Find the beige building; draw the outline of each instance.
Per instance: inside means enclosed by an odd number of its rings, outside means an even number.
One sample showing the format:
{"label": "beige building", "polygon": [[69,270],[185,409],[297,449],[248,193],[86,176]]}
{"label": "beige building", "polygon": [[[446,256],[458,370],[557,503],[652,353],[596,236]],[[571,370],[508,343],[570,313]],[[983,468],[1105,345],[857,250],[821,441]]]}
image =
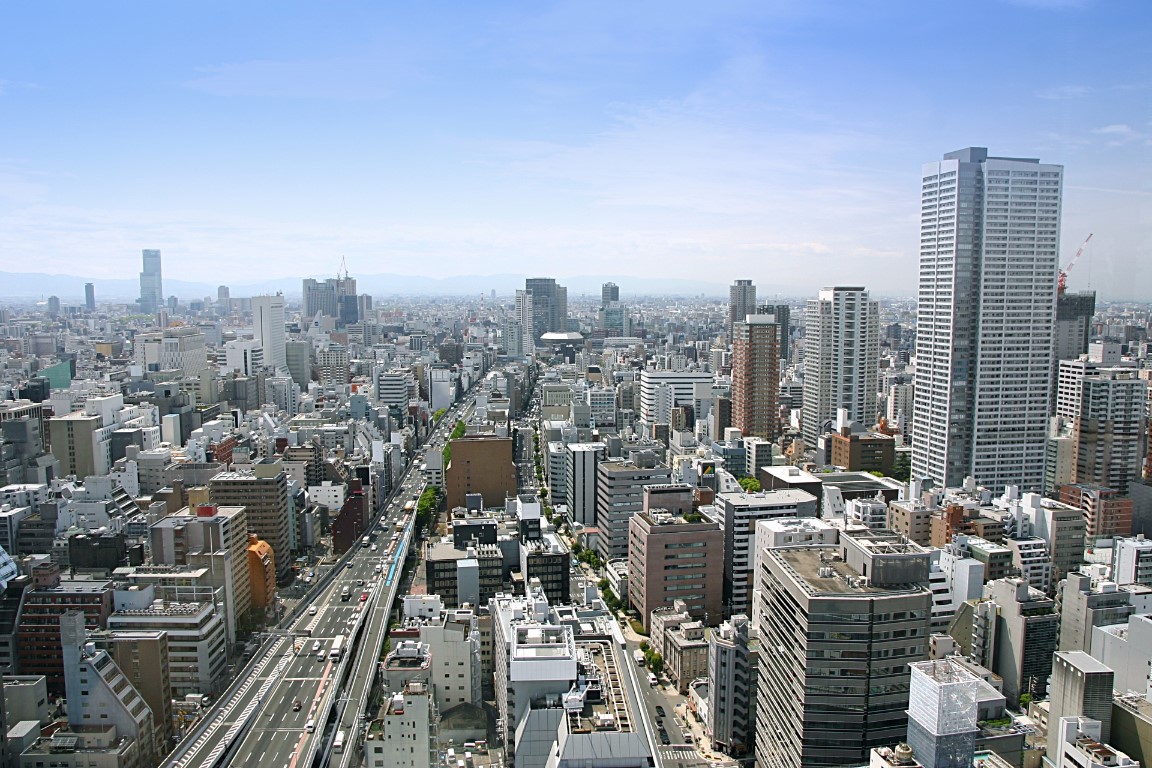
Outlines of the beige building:
{"label": "beige building", "polygon": [[681,695],[687,695],[689,683],[698,678],[708,676],[708,651],[709,647],[704,624],[698,621],[692,621],[681,624],[665,633],[663,658],[665,673]]}
{"label": "beige building", "polygon": [[291,504],[288,494],[288,477],[279,458],[260,459],[251,470],[221,472],[210,480],[209,487],[213,503],[223,506],[242,506],[246,508],[248,529],[272,547],[275,557],[278,580],[283,581],[289,576],[292,562],[290,547],[290,530]]}
{"label": "beige building", "polygon": [[672,607],[675,601],[682,601],[694,619],[719,622],[723,609],[723,571],[715,566],[724,557],[724,535],[716,522],[697,513],[676,515],[663,510],[655,509],[636,513],[629,522],[629,600],[640,614],[642,623],[649,628],[653,610]]}
{"label": "beige building", "polygon": [[469,435],[450,441],[451,459],[445,470],[445,482],[447,493],[447,504],[449,509],[465,506],[465,494],[478,493],[482,495],[485,508],[503,506],[507,498],[517,494],[516,468],[513,458],[513,442],[511,438],[504,438],[489,434]]}

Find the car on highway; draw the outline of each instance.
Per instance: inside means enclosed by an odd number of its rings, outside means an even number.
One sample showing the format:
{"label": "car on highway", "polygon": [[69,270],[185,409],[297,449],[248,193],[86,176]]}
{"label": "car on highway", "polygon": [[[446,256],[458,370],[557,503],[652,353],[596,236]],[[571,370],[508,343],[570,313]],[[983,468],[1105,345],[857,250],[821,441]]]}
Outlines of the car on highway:
{"label": "car on highway", "polygon": [[316,615],[317,613],[317,607],[313,605],[309,607],[308,611],[308,615]]}
{"label": "car on highway", "polygon": [[663,707],[659,705],[655,706],[655,711],[658,717],[662,718],[665,717],[666,713]]}
{"label": "car on highway", "polygon": [[312,650],[313,653],[317,652],[321,650],[321,644],[318,640],[313,643]]}
{"label": "car on highway", "polygon": [[374,569],[375,573],[379,574],[382,570],[382,566],[379,564],[375,564]]}
{"label": "car on highway", "polygon": [[368,592],[363,592],[360,597],[360,602],[366,602],[369,596]]}
{"label": "car on highway", "polygon": [[302,704],[301,700],[297,699],[293,701],[292,710],[295,711],[300,711],[302,708]]}
{"label": "car on highway", "polygon": [[670,745],[671,741],[667,731],[663,730],[659,733],[661,744],[666,746]]}

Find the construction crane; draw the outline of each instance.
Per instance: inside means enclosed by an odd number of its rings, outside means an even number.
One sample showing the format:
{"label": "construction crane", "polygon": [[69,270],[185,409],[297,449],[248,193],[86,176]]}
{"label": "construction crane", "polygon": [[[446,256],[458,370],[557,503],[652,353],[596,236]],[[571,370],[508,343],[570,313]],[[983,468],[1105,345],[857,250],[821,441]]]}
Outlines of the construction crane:
{"label": "construction crane", "polygon": [[1067,276],[1075,265],[1089,242],[1092,238],[1094,233],[1090,233],[1083,243],[1079,247],[1069,262],[1059,271],[1058,284],[1058,294],[1065,294],[1066,288]]}

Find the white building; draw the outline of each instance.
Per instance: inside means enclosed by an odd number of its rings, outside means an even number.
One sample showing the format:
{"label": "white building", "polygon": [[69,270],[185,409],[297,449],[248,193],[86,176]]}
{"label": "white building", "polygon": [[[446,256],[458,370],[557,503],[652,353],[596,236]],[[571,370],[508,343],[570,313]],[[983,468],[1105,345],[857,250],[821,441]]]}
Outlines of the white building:
{"label": "white building", "polygon": [[1051,386],[1063,167],[1031,159],[990,157],[985,148],[969,147],[923,166],[921,204],[921,233],[912,476],[930,478],[940,485],[957,487],[968,474],[986,487],[1020,486],[1028,491],[1042,487],[1045,440]]}
{"label": "white building", "polygon": [[711,372],[696,370],[643,370],[640,376],[641,418],[646,424],[667,423],[667,417],[663,418],[661,403],[675,407],[694,404],[696,389],[695,385],[701,383],[711,385],[714,376]]}
{"label": "white building", "polygon": [[821,289],[817,299],[808,300],[805,316],[804,397],[802,415],[802,434],[807,445],[814,446],[822,435],[834,429],[838,410],[846,409],[850,420],[867,428],[876,422],[879,361],[879,306],[863,287],[838,287]]}
{"label": "white building", "polygon": [[566,467],[565,474],[565,499],[571,521],[587,526],[595,526],[596,514],[596,490],[597,466],[606,453],[607,444],[600,442],[595,443],[575,443],[565,446]]}
{"label": "white building", "polygon": [[222,373],[236,372],[248,376],[253,375],[265,366],[264,350],[260,342],[254,339],[239,339],[224,343],[225,362],[221,369]]}
{"label": "white building", "polygon": [[287,369],[285,325],[285,307],[283,295],[270,295],[256,296],[251,299],[254,335],[256,340],[263,349],[266,364],[277,369]]}
{"label": "white building", "polygon": [[223,615],[211,603],[152,600],[152,590],[145,588],[135,592],[120,590],[116,592],[117,609],[108,617],[108,630],[153,630],[167,632],[169,640],[169,671],[173,697],[181,698],[190,693],[216,693],[218,686],[226,682],[225,676],[227,639]]}
{"label": "white building", "polygon": [[817,513],[817,499],[803,490],[781,489],[750,494],[731,492],[717,494],[714,519],[718,520],[725,535],[724,578],[724,602],[727,615],[752,614],[751,600],[753,588],[752,577],[755,563],[756,521],[773,518],[815,518]]}

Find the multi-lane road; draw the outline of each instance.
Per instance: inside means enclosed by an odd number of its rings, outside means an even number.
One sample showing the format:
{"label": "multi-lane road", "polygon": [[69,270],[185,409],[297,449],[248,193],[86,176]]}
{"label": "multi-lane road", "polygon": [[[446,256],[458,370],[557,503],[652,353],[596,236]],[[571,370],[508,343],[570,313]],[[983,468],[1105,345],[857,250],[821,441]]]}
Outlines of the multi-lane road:
{"label": "multi-lane road", "polygon": [[[385,634],[409,547],[415,538],[414,512],[405,514],[404,505],[418,496],[424,486],[413,461],[380,518],[370,529],[368,546],[357,545],[328,576],[324,589],[299,606],[289,625],[269,635],[260,650],[197,727],[164,761],[169,768],[213,768],[224,763],[307,768],[326,765],[330,757],[344,766],[347,753],[358,751],[359,719],[371,687],[375,662]],[[469,399],[450,410],[424,450],[440,450],[456,418],[466,418],[475,400]],[[332,742],[341,730],[346,741],[338,751]]]}

